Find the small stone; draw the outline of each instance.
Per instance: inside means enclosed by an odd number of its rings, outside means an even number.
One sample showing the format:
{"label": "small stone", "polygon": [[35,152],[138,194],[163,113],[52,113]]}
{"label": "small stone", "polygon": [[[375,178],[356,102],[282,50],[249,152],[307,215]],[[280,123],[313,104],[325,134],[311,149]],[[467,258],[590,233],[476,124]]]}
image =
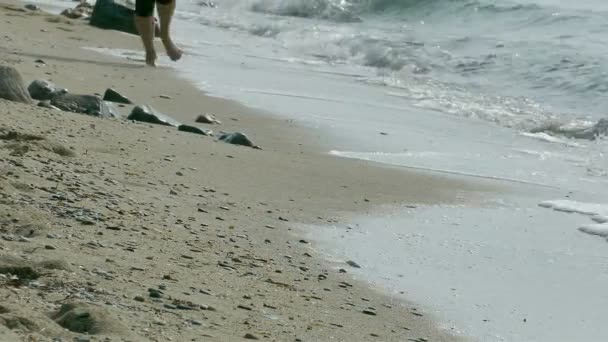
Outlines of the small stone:
{"label": "small stone", "polygon": [[175,120],[157,111],[149,106],[136,106],[131,113],[126,119],[131,120],[143,122],[176,127],[180,124]]}
{"label": "small stone", "polygon": [[177,308],[177,306],[170,304],[164,304],[164,307],[171,310],[176,310]]}
{"label": "small stone", "polygon": [[160,98],[167,99],[172,99],[172,97],[168,95],[160,94],[162,95],[159,95]]}
{"label": "small stone", "polygon": [[142,296],[138,295],[134,297],[134,300],[140,302],[145,302],[145,298]]}
{"label": "small stone", "polygon": [[108,88],[105,93],[103,99],[105,101],[124,104],[132,104],[132,101],[125,97],[115,90],[111,88]]}
{"label": "small stone", "polygon": [[160,291],[153,289],[149,289],[149,297],[152,298],[162,298],[162,293]]}
{"label": "small stone", "polygon": [[351,260],[350,260],[346,262],[348,265],[354,268],[361,268],[361,266],[357,263]]}
{"label": "small stone", "polygon": [[202,114],[204,115],[199,115],[195,121],[198,123],[211,124],[220,124],[222,123],[213,116],[214,115],[206,114]]}
{"label": "small stone", "polygon": [[369,309],[366,309],[361,312],[367,315],[374,316],[375,316],[378,314],[374,311]]}
{"label": "small stone", "polygon": [[56,250],[57,248],[51,245],[46,245],[44,246],[46,250]]}
{"label": "small stone", "polygon": [[18,240],[20,242],[31,242],[31,239],[27,238],[23,236],[20,236]]}
{"label": "small stone", "polygon": [[245,305],[238,305],[237,308],[249,311],[251,311],[254,309],[250,307]]}
{"label": "small stone", "polygon": [[194,319],[192,319],[188,321],[193,325],[202,326],[203,324],[202,322]]}
{"label": "small stone", "polygon": [[181,124],[183,125],[178,125],[178,130],[180,131],[197,134],[207,136],[213,136],[213,131],[199,128],[194,126]]}
{"label": "small stone", "polygon": [[254,143],[244,134],[242,133],[237,132],[233,133],[226,133],[222,134],[219,138],[219,140],[230,144],[245,146],[251,147],[255,147]]}
{"label": "small stone", "polygon": [[157,325],[163,326],[167,324],[163,321],[157,318],[154,318],[154,319],[153,323]]}
{"label": "small stone", "polygon": [[246,339],[254,340],[258,340],[260,339],[256,336],[250,333],[248,333],[244,335],[245,340]]}

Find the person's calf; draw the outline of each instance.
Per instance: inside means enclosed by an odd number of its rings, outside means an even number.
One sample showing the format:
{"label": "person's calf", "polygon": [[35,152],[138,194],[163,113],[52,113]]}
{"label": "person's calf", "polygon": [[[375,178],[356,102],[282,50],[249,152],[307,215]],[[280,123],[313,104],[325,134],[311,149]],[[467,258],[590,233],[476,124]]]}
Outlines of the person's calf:
{"label": "person's calf", "polygon": [[138,31],[140,35],[144,48],[146,56],[146,64],[150,66],[156,66],[156,61],[157,57],[156,52],[154,46],[154,42],[155,26],[154,17],[150,16],[135,16],[135,24]]}
{"label": "person's calf", "polygon": [[157,0],[158,2],[157,8],[160,19],[161,38],[167,53],[171,60],[176,61],[182,58],[183,51],[177,47],[171,39],[170,30],[172,18],[175,10],[175,0]]}

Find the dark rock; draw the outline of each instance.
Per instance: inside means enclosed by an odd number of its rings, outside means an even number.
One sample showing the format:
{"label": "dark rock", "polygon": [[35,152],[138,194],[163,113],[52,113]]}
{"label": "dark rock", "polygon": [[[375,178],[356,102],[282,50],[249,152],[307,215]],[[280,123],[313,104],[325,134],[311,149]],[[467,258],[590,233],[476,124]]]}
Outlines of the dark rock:
{"label": "dark rock", "polygon": [[193,126],[185,125],[181,124],[183,125],[178,126],[178,130],[181,131],[186,132],[203,135],[208,136],[212,136],[213,132],[210,130],[204,130],[200,128]]}
{"label": "dark rock", "polygon": [[0,65],[0,98],[5,99],[11,101],[24,103],[31,104],[33,103],[32,99],[29,94],[24,85],[23,80],[21,76],[18,71],[14,68],[9,66],[4,66]]}
{"label": "dark rock", "polygon": [[40,9],[40,7],[36,5],[31,4],[27,4],[26,6],[25,4],[25,8],[31,11],[39,11]]}
{"label": "dark rock", "polygon": [[245,340],[246,339],[253,340],[258,340],[260,339],[256,336],[250,333],[248,333],[244,335]]}
{"label": "dark rock", "polygon": [[378,315],[377,314],[374,310],[366,309],[361,312],[367,315],[374,316]]}
{"label": "dark rock", "polygon": [[59,88],[54,84],[46,80],[34,80],[28,87],[28,92],[32,98],[40,101],[51,100],[54,96],[66,94],[68,90],[63,88]]}
{"label": "dark rock", "polygon": [[115,90],[111,88],[108,88],[105,93],[102,100],[106,101],[124,104],[132,104],[132,101],[127,98],[119,93]]}
{"label": "dark rock", "polygon": [[[98,0],[95,4],[91,17],[90,24],[93,26],[104,29],[110,29],[133,34],[138,35],[134,22],[135,11],[134,6],[134,2],[129,2],[122,0]],[[160,36],[160,30],[157,24],[156,27],[156,36]]]}
{"label": "dark rock", "polygon": [[54,96],[51,101],[51,104],[60,109],[66,111],[94,116],[107,118],[114,117],[115,113],[112,113],[110,109],[104,101],[99,96],[91,95],[85,95],[69,94],[70,93]]}
{"label": "dark rock", "polygon": [[222,134],[219,138],[219,140],[224,142],[236,145],[240,145],[244,146],[253,147],[255,146],[251,140],[244,134],[242,133],[237,132],[233,133],[226,133]]}
{"label": "dark rock", "polygon": [[51,316],[60,326],[70,331],[77,333],[93,335],[100,334],[113,334],[123,332],[127,330],[108,312],[104,309],[90,304],[79,303],[63,304],[59,311]]}
{"label": "dark rock", "polygon": [[197,123],[212,124],[220,124],[222,123],[213,116],[214,115],[206,114],[202,114],[204,115],[199,115],[196,120]]}
{"label": "dark rock", "polygon": [[361,266],[357,263],[351,260],[350,260],[346,262],[348,265],[354,268],[361,268]]}
{"label": "dark rock", "polygon": [[153,108],[149,106],[143,105],[145,106],[136,106],[128,117],[127,120],[132,120],[150,123],[176,127],[180,125],[177,121],[157,111]]}
{"label": "dark rock", "polygon": [[0,257],[0,274],[9,274],[17,277],[21,283],[26,283],[33,280],[40,278],[40,273],[36,270],[34,265],[30,262],[13,257],[7,256]]}

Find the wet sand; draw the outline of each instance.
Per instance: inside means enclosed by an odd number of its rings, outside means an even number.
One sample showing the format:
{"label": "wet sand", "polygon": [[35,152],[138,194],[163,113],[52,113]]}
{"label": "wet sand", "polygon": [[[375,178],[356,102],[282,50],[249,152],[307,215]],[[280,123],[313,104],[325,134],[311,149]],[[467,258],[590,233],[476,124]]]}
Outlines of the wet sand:
{"label": "wet sand", "polygon": [[[380,205],[402,203],[448,203],[490,188],[444,177],[379,166],[368,162],[331,157],[323,153],[324,137],[318,132],[261,113],[231,101],[208,97],[190,84],[174,76],[170,68],[148,69],[139,61],[125,61],[94,53],[80,47],[139,49],[138,37],[95,29],[84,23],[37,12],[22,12],[23,3],[4,1],[0,8],[0,64],[14,66],[28,83],[35,79],[48,79],[74,93],[101,94],[111,86],[138,103],[148,104],[184,123],[193,124],[197,115],[211,112],[222,124],[203,127],[218,131],[242,131],[264,150],[234,146],[167,127],[116,119],[100,119],[0,100],[0,228],[0,297],[0,340],[49,340],[58,337],[68,340],[88,332],[93,340],[168,341],[236,341],[244,339],[279,341],[452,341],[458,339],[438,329],[432,319],[414,305],[394,299],[351,279],[346,261],[340,270],[327,265],[292,227],[292,223],[321,224],[338,222],[343,213],[365,213]],[[76,312],[87,312],[93,324],[76,324],[79,315],[57,314],[68,303],[76,303]],[[130,107],[118,108],[126,116]]]}

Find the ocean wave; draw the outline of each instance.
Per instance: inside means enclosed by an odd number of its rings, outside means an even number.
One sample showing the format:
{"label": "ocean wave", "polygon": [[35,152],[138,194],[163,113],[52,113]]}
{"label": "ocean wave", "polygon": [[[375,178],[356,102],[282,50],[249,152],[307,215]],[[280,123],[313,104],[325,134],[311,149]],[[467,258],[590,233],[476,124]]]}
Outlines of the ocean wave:
{"label": "ocean wave", "polygon": [[356,15],[352,8],[352,4],[346,1],[328,0],[293,0],[289,1],[283,0],[261,0],[251,5],[251,10],[255,12],[266,13],[284,16],[300,17],[305,18],[316,18],[330,20],[340,22],[358,22],[362,19]]}
{"label": "ocean wave", "polygon": [[418,15],[421,10],[431,10],[435,9],[444,12],[456,13],[462,11],[469,11],[487,13],[498,13],[530,11],[541,9],[537,4],[489,3],[482,0],[457,0],[453,1],[439,0],[257,0],[251,6],[252,11],[285,16],[324,19],[339,22],[359,22],[367,15],[379,14]]}

